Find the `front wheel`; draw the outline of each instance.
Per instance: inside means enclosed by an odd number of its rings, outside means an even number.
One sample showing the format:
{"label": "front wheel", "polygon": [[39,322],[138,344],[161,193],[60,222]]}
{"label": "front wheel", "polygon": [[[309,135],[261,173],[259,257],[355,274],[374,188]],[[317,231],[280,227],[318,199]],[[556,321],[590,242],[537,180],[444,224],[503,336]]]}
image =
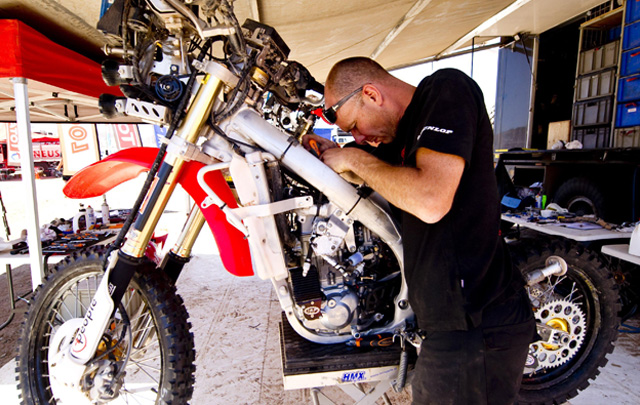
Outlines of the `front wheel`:
{"label": "front wheel", "polygon": [[589,385],[589,380],[595,378],[607,361],[606,356],[613,351],[620,319],[618,313],[620,309],[619,296],[611,273],[600,261],[597,256],[577,244],[561,241],[544,242],[524,239],[511,246],[515,264],[524,275],[534,270],[545,267],[545,260],[552,255],[562,257],[567,263],[568,267],[566,275],[549,277],[541,282],[527,288],[542,339],[531,344],[518,401],[523,404],[553,404],[562,403],[575,396]]}
{"label": "front wheel", "polygon": [[181,298],[166,277],[149,264],[141,265],[131,281],[119,307],[109,322],[95,356],[87,365],[81,384],[82,390],[67,391],[50,376],[49,361],[56,350],[53,343],[56,332],[69,320],[83,318],[103,275],[104,250],[97,248],[74,255],[58,265],[45,284],[38,288],[26,314],[20,335],[16,363],[22,400],[28,404],[69,403],[148,403],[153,404],[186,403],[193,393],[195,351],[187,313]]}

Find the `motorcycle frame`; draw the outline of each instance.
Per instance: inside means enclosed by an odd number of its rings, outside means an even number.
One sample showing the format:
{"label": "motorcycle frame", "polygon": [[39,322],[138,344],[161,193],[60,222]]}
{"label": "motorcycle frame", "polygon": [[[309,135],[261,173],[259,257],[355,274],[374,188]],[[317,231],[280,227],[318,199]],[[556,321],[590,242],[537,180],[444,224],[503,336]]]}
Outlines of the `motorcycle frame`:
{"label": "motorcycle frame", "polygon": [[[210,216],[206,218],[200,212],[213,203],[219,207],[232,225],[246,235],[250,247],[254,271],[260,278],[271,280],[283,309],[292,327],[302,336],[317,343],[331,344],[342,343],[361,336],[354,330],[351,335],[319,334],[307,330],[294,315],[294,303],[287,280],[288,272],[275,220],[275,214],[300,209],[308,209],[313,203],[310,197],[298,197],[272,203],[265,164],[276,162],[295,172],[325,195],[336,208],[331,214],[350,226],[355,221],[359,221],[382,239],[394,254],[400,267],[402,281],[400,291],[395,300],[394,321],[384,327],[369,331],[373,333],[389,332],[398,333],[414,318],[409,303],[403,268],[402,240],[388,212],[370,198],[359,195],[356,188],[311,154],[294,138],[269,124],[255,111],[245,105],[221,126],[229,137],[256,145],[263,151],[247,152],[243,158],[234,152],[230,141],[214,134],[203,146],[206,154],[225,161],[205,166],[191,165],[183,149],[169,148],[139,214],[122,247],[110,255],[108,267],[74,341],[58,362],[76,370],[65,375],[77,382],[82,373],[76,366],[87,363],[92,357],[108,322],[137,267],[141,263],[156,226],[177,184],[184,179],[184,173],[198,168],[198,182],[206,194],[206,198],[194,199],[200,206],[193,209],[172,252],[173,257],[188,259],[193,245],[205,221],[214,229]],[[207,62],[204,69],[206,74],[174,138],[179,142],[171,141],[174,145],[192,145],[208,130],[207,119],[223,87],[235,85],[232,74],[217,62]],[[204,181],[205,173],[228,167],[235,184],[243,208],[231,208]],[[64,359],[71,359],[74,366]]]}
{"label": "motorcycle frame", "polygon": [[[373,330],[369,333],[397,331],[405,327],[407,320],[412,320],[413,313],[408,303],[408,294],[403,268],[402,243],[401,238],[389,214],[371,199],[362,197],[353,186],[308,151],[291,136],[279,130],[263,120],[259,113],[245,106],[223,127],[230,136],[250,140],[268,152],[247,156],[246,165],[263,165],[275,161],[293,171],[322,193],[337,207],[331,215],[337,217],[349,226],[354,221],[359,221],[382,239],[390,247],[399,263],[402,275],[401,289],[394,302],[394,321],[380,330]],[[274,274],[257,267],[256,272],[259,277],[271,279],[283,309],[292,328],[300,335],[313,342],[326,344],[343,343],[353,337],[329,335],[320,336],[307,330],[296,317],[293,310],[294,304],[287,283],[288,270],[283,261]],[[264,229],[272,228],[274,233],[263,233],[250,222],[245,221],[250,235],[262,235],[253,241],[274,238],[266,235],[278,235],[275,225],[275,220],[273,216],[258,219],[266,224]],[[250,179],[238,169],[239,163],[230,166],[232,178],[240,184]],[[263,253],[267,246],[255,246],[250,236],[249,240],[252,248],[252,257],[259,256],[255,252]],[[257,178],[254,171],[254,184],[267,188],[268,182],[265,175],[261,174],[262,178]],[[269,204],[268,200],[260,200],[258,204]],[[282,258],[282,249],[278,246],[279,254]]]}

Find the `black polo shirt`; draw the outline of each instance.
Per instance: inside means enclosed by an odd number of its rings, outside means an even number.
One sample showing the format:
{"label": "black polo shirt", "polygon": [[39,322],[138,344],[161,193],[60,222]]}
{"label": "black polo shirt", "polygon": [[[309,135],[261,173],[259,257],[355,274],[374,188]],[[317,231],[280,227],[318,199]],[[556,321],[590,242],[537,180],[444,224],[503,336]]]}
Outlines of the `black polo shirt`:
{"label": "black polo shirt", "polygon": [[387,161],[415,168],[417,150],[421,147],[462,157],[466,164],[450,212],[436,224],[427,224],[407,212],[401,213],[406,278],[408,283],[410,303],[416,314],[420,329],[431,331],[467,330],[482,323],[482,310],[506,299],[510,287],[517,288],[523,285],[522,277],[513,270],[508,253],[499,232],[500,213],[497,187],[493,166],[493,134],[480,88],[471,78],[456,69],[443,69],[422,80],[399,124],[396,140],[391,144],[385,146]]}

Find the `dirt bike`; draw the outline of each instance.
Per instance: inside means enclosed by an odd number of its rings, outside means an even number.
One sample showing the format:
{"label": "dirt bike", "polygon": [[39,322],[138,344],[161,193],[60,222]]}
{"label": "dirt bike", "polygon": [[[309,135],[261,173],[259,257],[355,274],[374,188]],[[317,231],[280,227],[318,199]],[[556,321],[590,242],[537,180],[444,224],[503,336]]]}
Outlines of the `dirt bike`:
{"label": "dirt bike", "polygon": [[[104,403],[118,400],[160,403],[186,403],[192,395],[194,377],[194,345],[186,308],[173,286],[190,257],[193,245],[205,222],[212,230],[224,267],[235,276],[257,276],[272,283],[289,326],[300,336],[319,345],[344,345],[385,335],[418,347],[421,341],[409,302],[404,278],[402,240],[387,203],[368,188],[353,186],[301,145],[300,138],[311,131],[323,105],[322,88],[303,65],[288,59],[289,49],[273,28],[249,19],[240,27],[229,1],[117,0],[98,25],[114,42],[105,49],[111,58],[102,65],[105,82],[118,86],[126,97],[102,96],[100,102],[104,115],[124,114],[169,127],[161,148],[126,149],[82,170],[65,185],[65,195],[78,198],[97,196],[147,170],[147,180],[121,232],[109,249],[92,249],[67,258],[37,291],[24,320],[17,359],[20,392],[25,403]],[[533,344],[524,376],[523,397],[527,400],[526,390],[532,390],[545,401],[552,402],[569,378],[580,378],[580,388],[590,376],[573,377],[589,356],[604,357],[596,348],[612,341],[600,332],[610,326],[611,309],[604,308],[613,298],[610,292],[602,301],[600,288],[611,289],[597,269],[585,271],[557,256],[527,263],[528,288],[538,318],[541,340]],[[157,264],[146,256],[156,225],[177,185],[183,186],[195,203],[173,248]],[[403,388],[408,366],[405,350],[398,360],[397,389]],[[229,172],[233,190],[223,174]]]}

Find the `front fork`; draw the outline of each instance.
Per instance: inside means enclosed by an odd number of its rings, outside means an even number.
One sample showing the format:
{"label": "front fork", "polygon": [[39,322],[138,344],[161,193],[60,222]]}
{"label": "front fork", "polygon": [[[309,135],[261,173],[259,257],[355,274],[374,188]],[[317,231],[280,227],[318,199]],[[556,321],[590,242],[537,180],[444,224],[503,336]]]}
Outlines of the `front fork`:
{"label": "front fork", "polygon": [[[147,194],[146,200],[122,247],[111,254],[106,272],[94,296],[69,348],[60,354],[57,365],[67,364],[55,378],[65,380],[66,386],[75,386],[84,372],[84,365],[92,359],[111,316],[119,304],[135,271],[143,260],[146,249],[161,216],[178,182],[185,161],[180,155],[167,153],[156,177],[154,185]],[[207,74],[175,135],[189,143],[196,143],[201,130],[205,126],[212,107],[223,86],[223,82],[213,75]],[[183,264],[187,261],[194,242],[205,221],[204,216],[195,205],[176,244],[163,263],[167,268],[168,275],[175,280]]]}

